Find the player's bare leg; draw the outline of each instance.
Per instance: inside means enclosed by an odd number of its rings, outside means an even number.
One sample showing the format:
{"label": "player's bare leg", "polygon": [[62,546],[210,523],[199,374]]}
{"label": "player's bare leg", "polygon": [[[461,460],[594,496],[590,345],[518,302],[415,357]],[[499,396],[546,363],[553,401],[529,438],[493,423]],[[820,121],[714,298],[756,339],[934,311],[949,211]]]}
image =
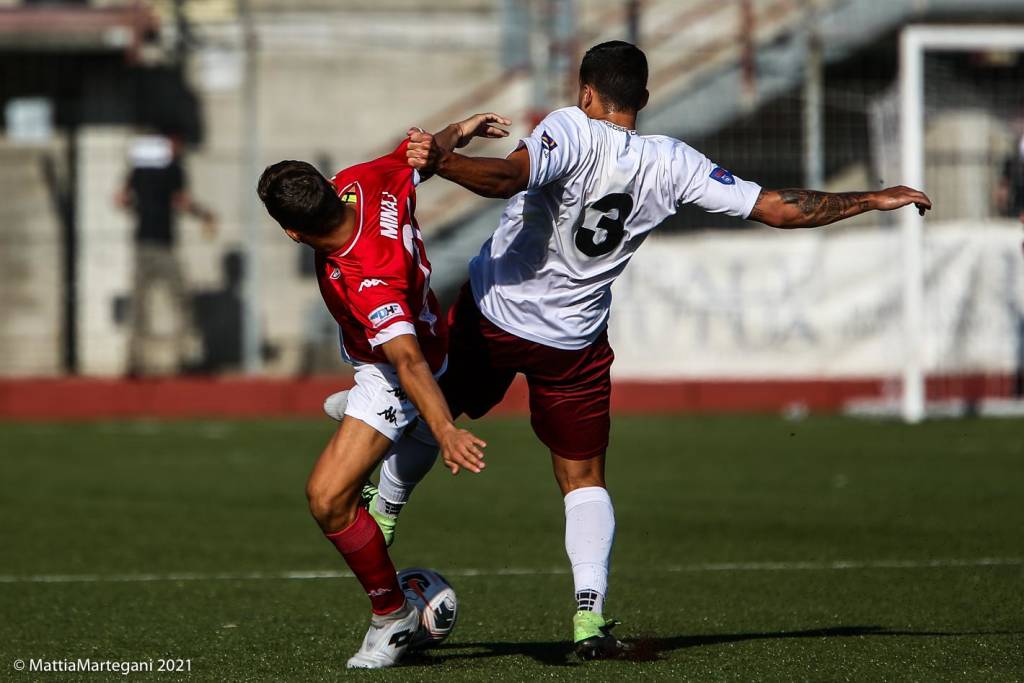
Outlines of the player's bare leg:
{"label": "player's bare leg", "polygon": [[573,620],[575,648],[578,656],[585,659],[614,658],[629,649],[609,632],[617,622],[603,617],[603,607],[608,585],[608,572],[615,527],[614,510],[604,482],[605,454],[585,460],[571,459],[552,453],[554,473],[564,497],[566,521],[565,546],[572,566],[577,610]]}
{"label": "player's bare leg", "polygon": [[307,495],[311,512],[327,538],[334,544],[362,585],[370,599],[373,612],[371,625],[360,649],[348,662],[349,668],[380,668],[393,665],[404,653],[420,621],[416,609],[407,603],[400,587],[380,529],[368,512],[359,505],[361,487],[369,473],[384,456],[391,444],[390,440],[368,425],[354,418],[346,417],[325,448],[314,467],[307,484]]}
{"label": "player's bare leg", "polygon": [[[402,437],[388,448],[380,469],[378,486],[366,480],[361,488],[361,501],[377,522],[385,538],[386,544],[390,547],[395,537],[398,517],[416,486],[432,468],[439,451],[436,441],[423,421],[418,419]],[[324,403],[324,413],[340,423],[344,418],[349,391],[345,390],[328,396]]]}

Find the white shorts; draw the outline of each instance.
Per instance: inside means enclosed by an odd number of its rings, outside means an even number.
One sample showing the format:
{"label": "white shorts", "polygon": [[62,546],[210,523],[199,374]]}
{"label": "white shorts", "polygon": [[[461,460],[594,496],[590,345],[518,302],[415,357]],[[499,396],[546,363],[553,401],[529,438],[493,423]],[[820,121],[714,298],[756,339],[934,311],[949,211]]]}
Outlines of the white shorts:
{"label": "white shorts", "polygon": [[[367,424],[393,442],[397,442],[411,425],[416,424],[412,436],[426,443],[435,443],[430,431],[419,417],[418,411],[401,387],[396,369],[389,364],[362,364],[355,366],[355,384],[349,393],[344,414]],[[446,368],[446,363],[434,377],[440,377]]]}

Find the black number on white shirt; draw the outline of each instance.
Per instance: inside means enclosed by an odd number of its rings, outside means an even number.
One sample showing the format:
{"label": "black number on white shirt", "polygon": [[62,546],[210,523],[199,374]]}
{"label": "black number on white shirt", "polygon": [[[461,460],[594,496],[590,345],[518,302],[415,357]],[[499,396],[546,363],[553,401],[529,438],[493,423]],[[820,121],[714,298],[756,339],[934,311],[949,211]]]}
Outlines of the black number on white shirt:
{"label": "black number on white shirt", "polygon": [[[603,256],[616,248],[621,242],[625,234],[624,224],[633,209],[633,200],[630,194],[623,193],[611,193],[594,202],[583,214],[575,229],[575,245],[584,254],[591,257]],[[594,228],[586,227],[587,220],[593,210],[603,215]]]}

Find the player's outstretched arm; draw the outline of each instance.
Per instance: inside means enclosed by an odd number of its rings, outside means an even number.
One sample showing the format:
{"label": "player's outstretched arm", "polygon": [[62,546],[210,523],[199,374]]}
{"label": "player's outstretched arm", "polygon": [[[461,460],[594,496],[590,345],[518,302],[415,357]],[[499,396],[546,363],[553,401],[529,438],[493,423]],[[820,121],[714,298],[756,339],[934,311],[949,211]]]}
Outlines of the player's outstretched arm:
{"label": "player's outstretched arm", "polygon": [[417,132],[411,134],[407,152],[409,164],[425,175],[436,174],[460,185],[479,195],[490,198],[508,198],[526,189],[530,176],[530,160],[528,150],[523,146],[505,158],[467,157],[445,148],[440,142],[447,144],[447,140],[438,140],[437,136],[427,133]]}
{"label": "player's outstretched arm", "polygon": [[483,449],[487,444],[469,431],[458,428],[454,423],[446,401],[430,370],[414,335],[403,334],[384,343],[380,347],[389,361],[398,373],[400,384],[418,410],[437,440],[446,466],[455,475],[463,468],[478,474],[485,466]]}
{"label": "player's outstretched arm", "polygon": [[[494,139],[500,139],[508,136],[509,132],[499,126],[511,126],[511,120],[499,114],[492,112],[476,114],[464,120],[450,124],[433,135],[439,147],[448,152],[465,146],[475,137]],[[408,134],[412,135],[416,132],[424,132],[419,129],[411,129]]]}
{"label": "player's outstretched arm", "polygon": [[921,214],[932,208],[932,202],[924,193],[905,186],[897,186],[878,191],[842,193],[831,193],[802,189],[762,190],[748,218],[778,228],[794,228],[823,226],[873,210],[889,211],[913,204]]}

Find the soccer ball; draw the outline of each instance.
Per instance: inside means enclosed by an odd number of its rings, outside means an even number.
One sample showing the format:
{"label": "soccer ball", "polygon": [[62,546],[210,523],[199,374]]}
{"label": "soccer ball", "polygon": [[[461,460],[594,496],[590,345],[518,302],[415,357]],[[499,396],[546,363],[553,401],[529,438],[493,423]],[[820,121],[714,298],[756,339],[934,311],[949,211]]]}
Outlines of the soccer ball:
{"label": "soccer ball", "polygon": [[407,568],[398,573],[399,583],[410,603],[416,607],[420,614],[420,627],[410,643],[411,647],[430,647],[443,641],[453,630],[457,617],[457,600],[455,591],[441,575],[431,570],[418,568]]}

